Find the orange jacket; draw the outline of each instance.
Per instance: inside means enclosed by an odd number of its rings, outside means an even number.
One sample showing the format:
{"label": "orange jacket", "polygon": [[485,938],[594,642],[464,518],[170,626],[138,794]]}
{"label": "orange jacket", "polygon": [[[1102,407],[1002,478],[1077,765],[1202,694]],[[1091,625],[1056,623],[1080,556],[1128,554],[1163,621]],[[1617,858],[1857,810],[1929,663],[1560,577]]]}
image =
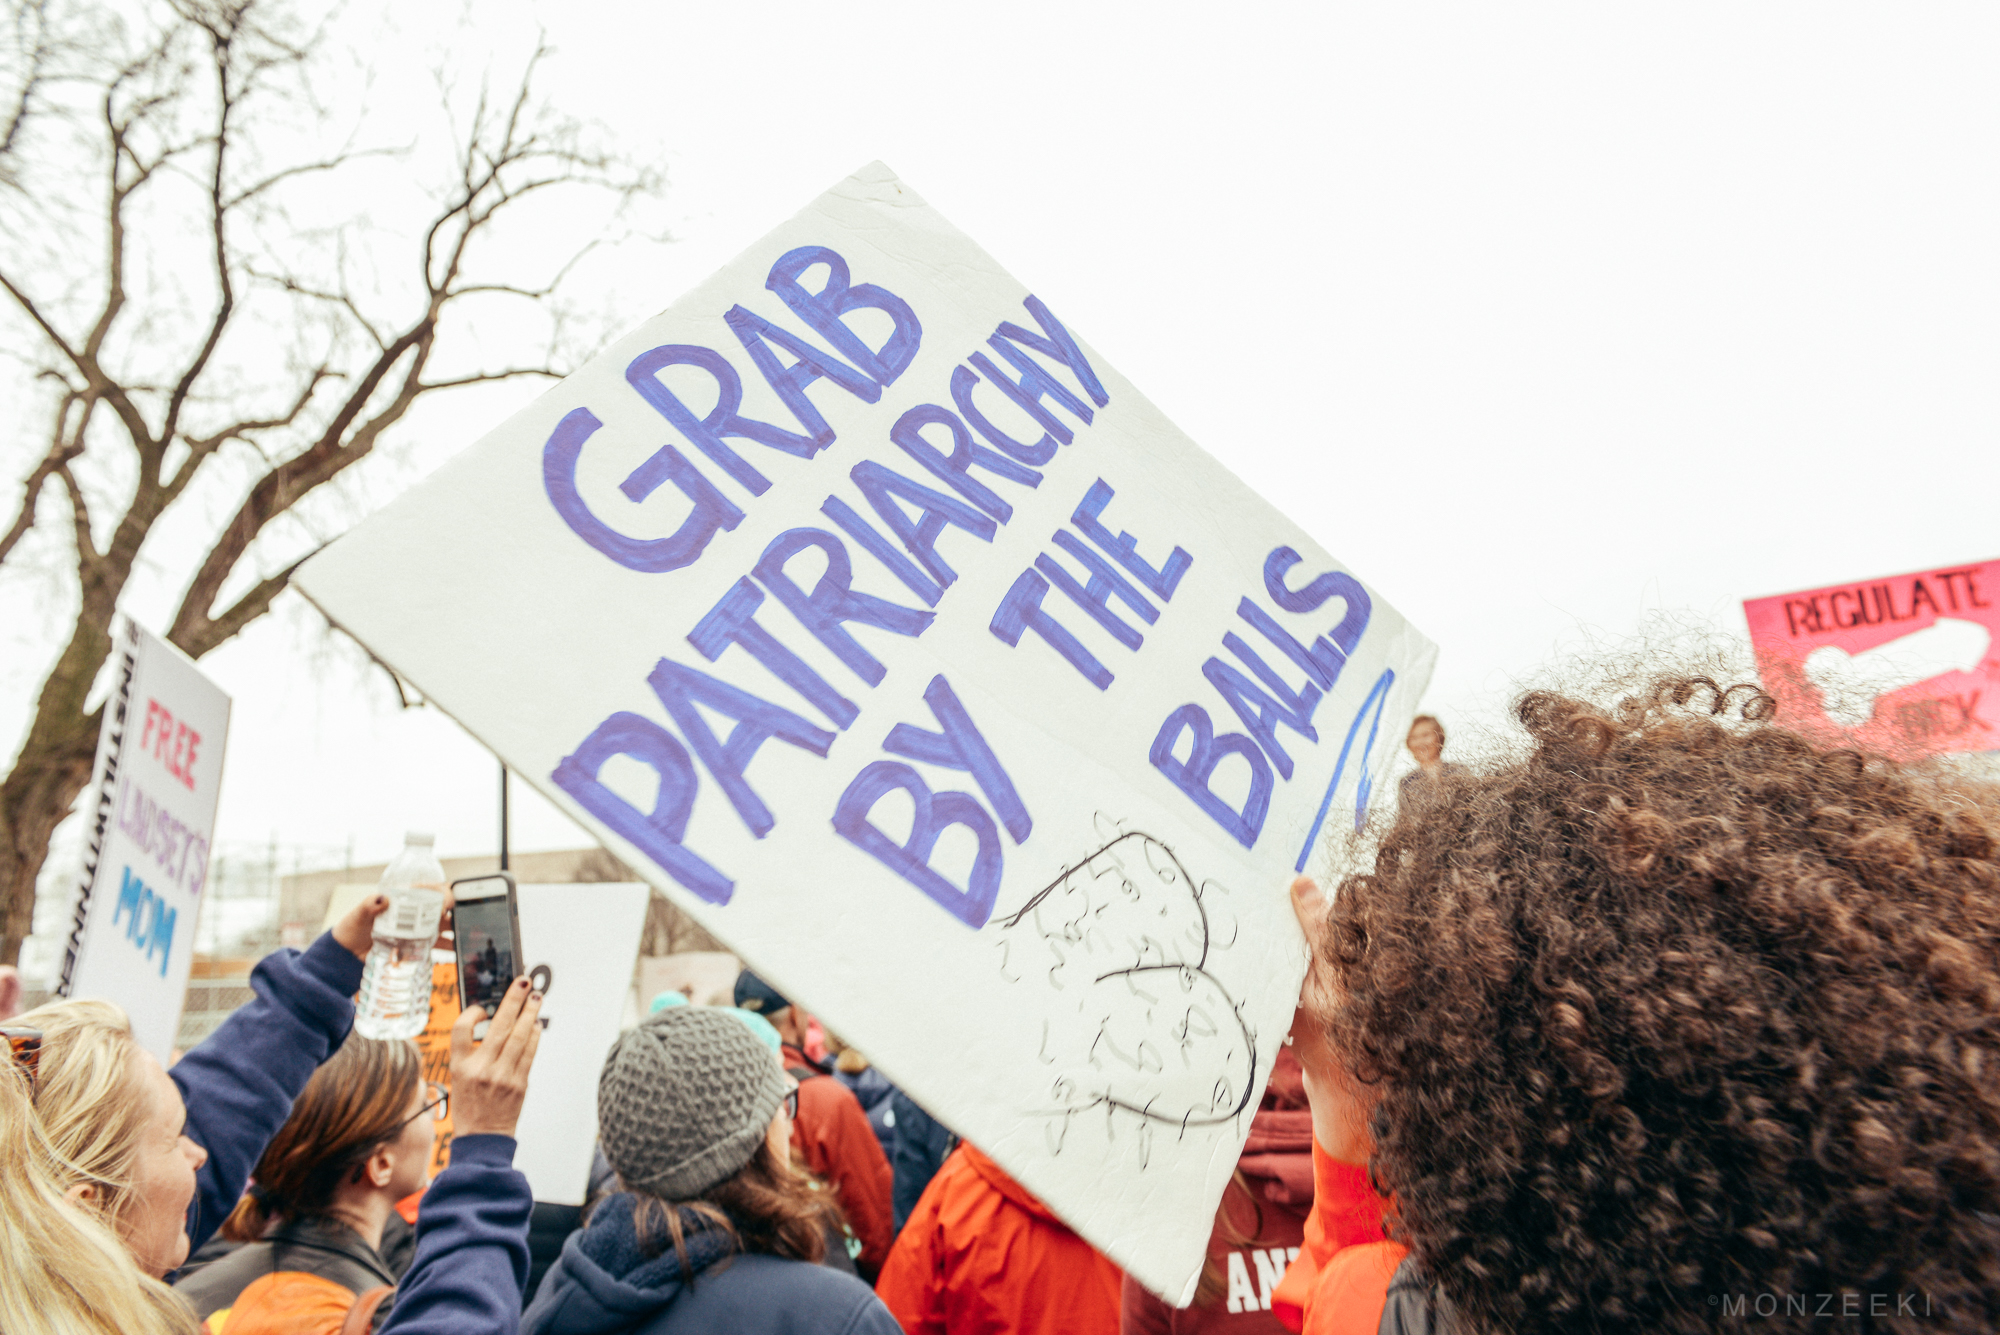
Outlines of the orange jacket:
{"label": "orange jacket", "polygon": [[[892,1172],[859,1100],[838,1080],[824,1075],[800,1080],[798,1114],[793,1127],[793,1145],[810,1171],[833,1188],[853,1233],[863,1246],[856,1267],[871,1282],[886,1260],[893,1239]],[[799,1050],[788,1046],[782,1051],[785,1066],[796,1069],[810,1065]]]}
{"label": "orange jacket", "polygon": [[1121,1273],[980,1151],[963,1142],[938,1170],[906,1224],[882,1272],[876,1291],[908,1335],[1118,1335]]}
{"label": "orange jacket", "polygon": [[1313,1211],[1306,1221],[1301,1252],[1272,1295],[1273,1312],[1289,1329],[1309,1335],[1377,1335],[1389,1280],[1408,1249],[1384,1238],[1382,1220],[1388,1203],[1373,1190],[1364,1167],[1331,1160],[1315,1138],[1311,1147],[1315,1184]]}

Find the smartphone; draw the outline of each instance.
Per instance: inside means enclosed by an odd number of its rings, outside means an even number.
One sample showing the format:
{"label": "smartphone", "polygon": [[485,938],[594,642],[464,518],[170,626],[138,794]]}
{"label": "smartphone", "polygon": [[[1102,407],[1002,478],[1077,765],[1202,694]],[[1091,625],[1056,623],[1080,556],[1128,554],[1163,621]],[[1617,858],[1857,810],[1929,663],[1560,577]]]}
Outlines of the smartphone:
{"label": "smartphone", "polygon": [[[502,872],[452,882],[454,901],[452,916],[461,1008],[482,1007],[490,1020],[511,983],[521,975],[522,949],[518,917],[516,887],[511,874]],[[474,1039],[483,1038],[488,1022],[483,1020],[474,1028]]]}

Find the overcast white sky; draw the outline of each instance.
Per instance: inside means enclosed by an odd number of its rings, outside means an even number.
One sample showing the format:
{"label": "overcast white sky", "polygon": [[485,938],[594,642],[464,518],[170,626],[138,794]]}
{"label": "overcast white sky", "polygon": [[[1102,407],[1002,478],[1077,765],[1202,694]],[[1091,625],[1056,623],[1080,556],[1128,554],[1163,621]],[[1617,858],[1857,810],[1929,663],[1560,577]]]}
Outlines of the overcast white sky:
{"label": "overcast white sky", "polygon": [[[1364,576],[1442,647],[1427,704],[1453,725],[1494,717],[1516,680],[1583,636],[1629,636],[1651,611],[1683,612],[1741,634],[1741,598],[2000,554],[2000,245],[2000,8],[1971,4],[1054,4],[518,4],[473,2],[477,41],[518,59],[541,23],[558,49],[547,87],[666,165],[675,243],[638,253],[604,295],[636,323],[855,168],[878,157],[1024,281],[1198,441]],[[218,838],[346,846],[363,862],[389,856],[407,826],[436,829],[445,855],[492,849],[495,762],[435,711],[398,712],[380,686],[315,660],[297,608],[206,660],[235,700]],[[535,391],[522,387],[424,415],[409,439],[414,477],[470,442]],[[384,53],[374,98],[420,97],[428,18],[384,20],[364,4],[347,21]],[[517,784],[515,847],[574,847],[583,833]],[[0,721],[15,736],[45,659],[15,634]],[[521,237],[524,256],[567,238]]]}

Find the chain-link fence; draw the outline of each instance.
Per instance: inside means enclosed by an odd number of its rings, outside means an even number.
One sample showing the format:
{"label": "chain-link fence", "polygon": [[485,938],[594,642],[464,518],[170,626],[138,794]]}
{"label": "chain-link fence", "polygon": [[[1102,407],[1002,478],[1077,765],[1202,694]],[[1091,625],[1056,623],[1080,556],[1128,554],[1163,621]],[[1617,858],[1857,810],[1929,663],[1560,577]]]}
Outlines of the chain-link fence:
{"label": "chain-link fence", "polygon": [[176,1042],[183,1051],[211,1034],[232,1011],[252,998],[247,975],[264,956],[286,943],[280,907],[284,881],[303,872],[336,870],[351,865],[351,849],[270,842],[264,844],[226,843],[217,846],[196,924],[194,957]]}

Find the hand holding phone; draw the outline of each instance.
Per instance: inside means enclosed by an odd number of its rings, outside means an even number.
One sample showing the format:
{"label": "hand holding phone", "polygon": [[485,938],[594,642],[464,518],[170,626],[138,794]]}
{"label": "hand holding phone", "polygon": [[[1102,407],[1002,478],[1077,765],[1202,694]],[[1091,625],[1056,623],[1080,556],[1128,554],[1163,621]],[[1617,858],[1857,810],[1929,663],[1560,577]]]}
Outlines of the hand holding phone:
{"label": "hand holding phone", "polygon": [[472,1038],[481,1039],[512,982],[523,973],[516,890],[512,875],[504,872],[452,882],[453,901],[452,918],[461,1008],[482,1007],[486,1017],[475,1026]]}

